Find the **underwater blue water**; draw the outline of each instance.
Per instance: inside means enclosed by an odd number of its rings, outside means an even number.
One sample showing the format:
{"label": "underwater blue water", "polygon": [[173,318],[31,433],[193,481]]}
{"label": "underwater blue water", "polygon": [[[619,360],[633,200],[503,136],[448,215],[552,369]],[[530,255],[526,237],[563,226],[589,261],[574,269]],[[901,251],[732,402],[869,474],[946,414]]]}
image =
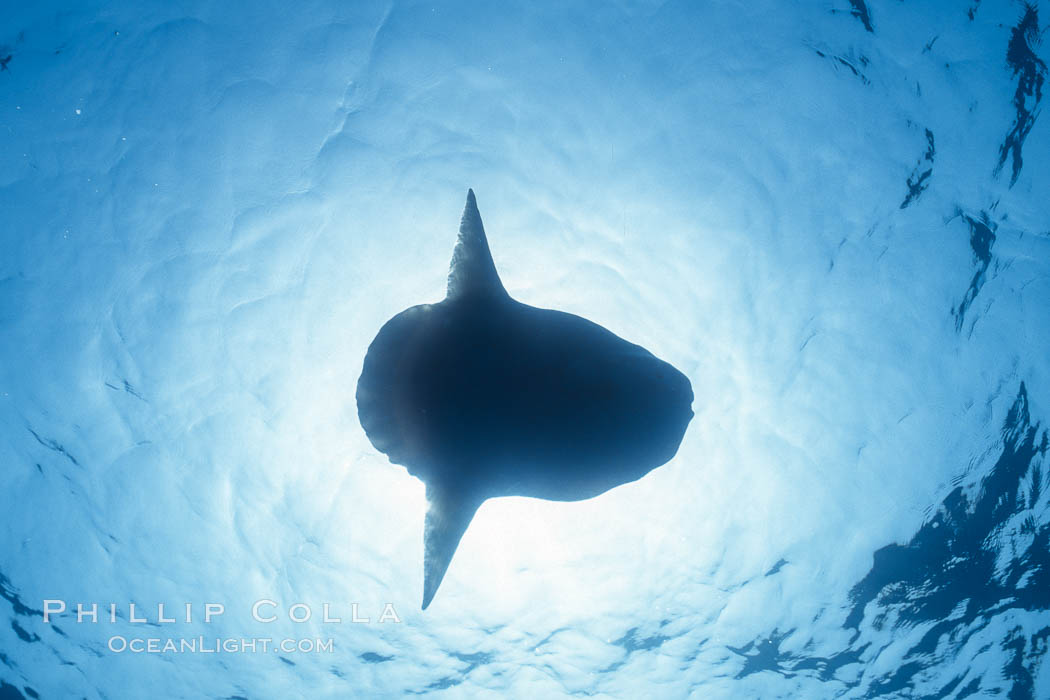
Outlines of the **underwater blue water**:
{"label": "underwater blue water", "polygon": [[[1047,458],[1050,411],[1050,128],[1041,111],[1047,73],[1046,2],[629,2],[596,3],[4,2],[0,30],[0,461],[0,698],[516,697],[879,698],[1050,697],[1050,523]],[[639,480],[582,503],[496,498],[481,506],[431,607],[420,611],[424,486],[369,445],[353,399],[366,348],[382,324],[404,307],[442,298],[466,188],[474,188],[503,285],[520,302],[577,313],[648,349],[689,375],[695,414],[676,458]],[[216,640],[293,639],[292,649],[225,650]],[[132,651],[146,639],[196,641],[197,649]]]}

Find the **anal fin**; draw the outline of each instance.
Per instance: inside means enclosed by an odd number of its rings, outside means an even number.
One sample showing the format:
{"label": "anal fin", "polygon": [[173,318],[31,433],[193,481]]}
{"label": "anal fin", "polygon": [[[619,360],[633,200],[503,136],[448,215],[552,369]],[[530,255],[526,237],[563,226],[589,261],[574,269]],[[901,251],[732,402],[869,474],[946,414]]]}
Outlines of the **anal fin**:
{"label": "anal fin", "polygon": [[477,509],[483,500],[455,489],[433,483],[428,483],[426,492],[428,505],[424,526],[424,581],[422,607],[424,610],[428,607],[441,583],[462,536],[470,523]]}

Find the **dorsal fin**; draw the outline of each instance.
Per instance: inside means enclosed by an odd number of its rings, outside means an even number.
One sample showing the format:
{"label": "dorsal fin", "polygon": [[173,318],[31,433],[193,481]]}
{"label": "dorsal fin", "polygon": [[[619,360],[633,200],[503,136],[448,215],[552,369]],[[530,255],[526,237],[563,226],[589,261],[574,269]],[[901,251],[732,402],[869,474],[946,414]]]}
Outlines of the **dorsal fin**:
{"label": "dorsal fin", "polygon": [[459,231],[458,240],[452,257],[448,279],[447,299],[484,296],[502,298],[508,297],[494,266],[474,194],[471,188],[468,193]]}
{"label": "dorsal fin", "polygon": [[482,500],[462,491],[445,486],[438,482],[428,482],[426,490],[428,505],[424,526],[424,586],[422,604],[424,610],[429,606],[446,572],[462,536],[470,523]]}

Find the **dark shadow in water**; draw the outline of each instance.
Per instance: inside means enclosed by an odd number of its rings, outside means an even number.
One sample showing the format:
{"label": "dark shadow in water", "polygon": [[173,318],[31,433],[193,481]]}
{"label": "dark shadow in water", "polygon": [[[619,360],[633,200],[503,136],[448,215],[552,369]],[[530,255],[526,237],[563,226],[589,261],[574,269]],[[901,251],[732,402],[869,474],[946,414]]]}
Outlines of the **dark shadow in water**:
{"label": "dark shadow in water", "polygon": [[359,655],[359,658],[366,663],[373,664],[382,663],[393,660],[394,656],[388,656],[382,655],[372,652],[366,652]]}
{"label": "dark shadow in water", "polygon": [[27,643],[34,643],[40,641],[40,637],[34,633],[31,633],[27,631],[18,624],[17,620],[12,619],[11,624],[12,629],[20,640]]}
{"label": "dark shadow in water", "polygon": [[788,563],[785,559],[781,558],[764,575],[766,577],[774,575],[779,572],[784,565]]}
{"label": "dark shadow in water", "polygon": [[908,193],[899,208],[904,209],[914,202],[926,189],[932,176],[935,154],[934,135],[930,129],[925,129],[925,134],[927,141],[927,149],[922,158],[907,180]]}
{"label": "dark shadow in water", "polygon": [[1023,164],[1022,147],[1038,116],[1038,107],[1042,97],[1042,89],[1048,67],[1034,52],[1033,47],[1040,43],[1041,37],[1036,4],[1025,3],[1023,16],[1012,31],[1007,53],[1007,62],[1018,81],[1013,100],[1013,104],[1016,114],[1013,126],[1001,145],[995,173],[999,174],[1009,155],[1011,159],[1012,172],[1010,186],[1016,183]]}
{"label": "dark shadow in water", "polygon": [[25,700],[25,696],[18,690],[18,688],[6,682],[0,681],[0,700]]}
{"label": "dark shadow in water", "polygon": [[44,611],[36,609],[30,607],[23,602],[7,576],[2,572],[0,572],[0,597],[6,600],[12,605],[13,611],[16,615],[29,616],[42,616]]}
{"label": "dark shadow in water", "polygon": [[869,10],[864,0],[850,0],[851,8],[851,15],[860,21],[868,32],[874,33],[874,31]]}
{"label": "dark shadow in water", "polygon": [[[658,632],[647,637],[638,637],[639,627],[632,627],[626,631],[624,635],[618,639],[611,641],[610,644],[622,647],[625,651],[624,658],[613,663],[600,671],[600,673],[612,673],[623,667],[634,653],[640,651],[650,651],[658,648],[672,638]],[[660,623],[661,630],[671,621],[664,618]]]}
{"label": "dark shadow in water", "polygon": [[[893,544],[876,551],[871,571],[853,587],[844,628],[856,630],[848,648],[827,658],[781,651],[781,643],[796,631],[778,632],[731,650],[745,659],[738,678],[762,671],[772,671],[787,677],[807,671],[826,681],[835,680],[838,669],[851,664],[865,664],[871,630],[906,630],[920,626],[929,627],[888,674],[868,681],[863,697],[880,697],[909,691],[924,673],[959,654],[973,635],[986,630],[986,620],[1008,611],[1033,612],[1050,610],[1050,522],[1038,521],[1035,509],[1046,486],[1045,461],[1049,434],[1030,419],[1027,389],[1023,383],[1003,425],[1001,451],[993,467],[975,488],[956,487],[943,501],[934,516],[905,544]],[[1003,662],[998,671],[1012,683],[1006,698],[1034,698],[1034,681],[1048,649],[1050,628],[1029,634],[1016,625],[1000,641]],[[981,676],[964,683],[964,672],[930,695],[911,695],[907,697],[965,697],[981,691]],[[845,684],[856,691],[863,680]]]}
{"label": "dark shadow in water", "polygon": [[996,238],[996,225],[991,221],[987,212],[981,212],[978,218],[974,218],[957,210],[956,215],[961,217],[970,228],[970,243],[977,268],[964,298],[957,307],[952,309],[952,313],[956,320],[956,332],[961,331],[966,313],[976,298],[986,280],[986,274],[992,259],[991,250]]}
{"label": "dark shadow in water", "polygon": [[869,63],[868,59],[862,55],[855,61],[862,67],[858,68],[853,61],[842,56],[836,56],[830,55],[821,50],[814,48],[813,50],[819,57],[834,61],[836,66],[841,65],[845,67],[865,85],[870,85],[870,80],[862,71]]}
{"label": "dark shadow in water", "polygon": [[[875,629],[883,628],[891,609],[896,619],[894,626],[934,623],[885,683],[880,692],[906,687],[917,671],[923,670],[945,636],[953,648],[961,648],[979,627],[973,623],[1009,609],[1033,611],[1050,609],[1050,523],[1036,523],[1034,509],[1044,487],[1043,461],[1048,445],[1047,433],[1031,423],[1026,389],[1023,383],[1003,427],[1003,447],[999,459],[973,495],[958,486],[945,499],[935,514],[906,545],[892,544],[876,552],[871,572],[850,592],[853,606],[844,626],[859,630],[862,620],[870,617]],[[1009,659],[1002,672],[1015,683],[1009,697],[1032,697],[1033,674],[1046,649],[1046,631],[1026,640],[1018,627],[1004,641],[1003,650]],[[1041,653],[1027,655],[1026,646]]]}

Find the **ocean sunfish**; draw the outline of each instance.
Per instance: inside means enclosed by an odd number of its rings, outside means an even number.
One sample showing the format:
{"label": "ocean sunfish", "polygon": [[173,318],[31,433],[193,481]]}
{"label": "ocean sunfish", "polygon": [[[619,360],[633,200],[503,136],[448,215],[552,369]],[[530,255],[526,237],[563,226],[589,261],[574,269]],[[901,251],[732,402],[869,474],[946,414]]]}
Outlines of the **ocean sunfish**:
{"label": "ocean sunfish", "polygon": [[673,458],[692,417],[693,392],[688,377],[641,347],[626,341],[599,325],[572,314],[529,306],[509,297],[495,269],[473,191],[468,192],[443,302],[414,306],[394,316],[381,329],[367,350],[356,392],[359,420],[373,446],[426,484],[428,510],[425,518],[423,610],[430,604],[462,536],[481,503],[492,497],[521,496],[560,501],[589,499],[619,485],[634,481]]}

